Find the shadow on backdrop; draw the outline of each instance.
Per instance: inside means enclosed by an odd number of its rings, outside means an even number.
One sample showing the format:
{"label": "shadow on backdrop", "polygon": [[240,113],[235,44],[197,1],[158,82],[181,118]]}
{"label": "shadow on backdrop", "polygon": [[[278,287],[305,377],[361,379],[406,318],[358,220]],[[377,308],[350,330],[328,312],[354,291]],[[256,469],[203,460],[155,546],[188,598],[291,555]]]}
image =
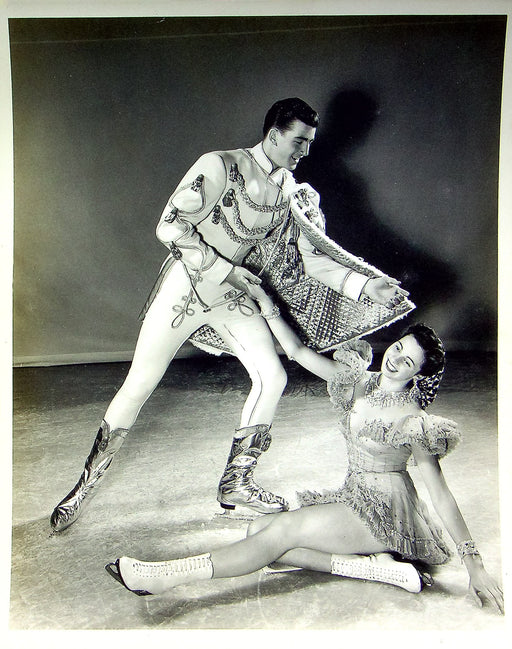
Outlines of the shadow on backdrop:
{"label": "shadow on backdrop", "polygon": [[378,117],[379,107],[377,100],[366,91],[356,88],[346,88],[337,92],[322,115],[317,137],[308,157],[302,160],[300,167],[295,174],[299,182],[309,182],[320,194],[322,208],[326,216],[328,234],[350,252],[362,257],[369,263],[401,281],[404,288],[410,291],[412,300],[420,307],[446,301],[457,293],[458,287],[458,278],[454,268],[447,263],[417,248],[387,225],[375,210],[369,198],[365,179],[351,169],[346,160],[359,148],[363,146]]}

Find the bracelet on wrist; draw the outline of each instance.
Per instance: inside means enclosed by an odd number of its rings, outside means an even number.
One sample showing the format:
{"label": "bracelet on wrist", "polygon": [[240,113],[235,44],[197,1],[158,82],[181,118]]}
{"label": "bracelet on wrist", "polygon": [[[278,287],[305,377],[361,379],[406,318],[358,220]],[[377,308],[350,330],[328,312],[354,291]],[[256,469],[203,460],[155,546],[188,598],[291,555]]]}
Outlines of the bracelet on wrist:
{"label": "bracelet on wrist", "polygon": [[463,560],[465,556],[472,555],[480,555],[475,543],[473,540],[467,540],[457,544],[456,548],[461,561]]}
{"label": "bracelet on wrist", "polygon": [[348,279],[354,272],[353,270],[349,270],[342,281],[339,289],[339,293],[344,294],[344,290],[347,283]]}
{"label": "bracelet on wrist", "polygon": [[280,311],[278,306],[276,305],[272,305],[271,309],[267,312],[261,311],[261,314],[264,319],[268,320],[276,318],[280,316]]}

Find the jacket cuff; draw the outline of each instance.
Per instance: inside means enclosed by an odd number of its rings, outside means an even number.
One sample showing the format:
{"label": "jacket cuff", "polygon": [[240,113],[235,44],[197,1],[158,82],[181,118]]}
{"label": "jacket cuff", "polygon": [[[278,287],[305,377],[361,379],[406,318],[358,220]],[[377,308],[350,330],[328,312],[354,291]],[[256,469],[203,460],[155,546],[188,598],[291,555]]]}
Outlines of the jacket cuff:
{"label": "jacket cuff", "polygon": [[359,301],[363,289],[369,278],[366,276],[353,271],[349,271],[342,283],[340,292],[347,297],[355,301]]}
{"label": "jacket cuff", "polygon": [[217,257],[213,264],[209,268],[202,271],[202,276],[209,281],[215,284],[219,285],[224,282],[226,278],[233,268],[233,264],[221,257]]}

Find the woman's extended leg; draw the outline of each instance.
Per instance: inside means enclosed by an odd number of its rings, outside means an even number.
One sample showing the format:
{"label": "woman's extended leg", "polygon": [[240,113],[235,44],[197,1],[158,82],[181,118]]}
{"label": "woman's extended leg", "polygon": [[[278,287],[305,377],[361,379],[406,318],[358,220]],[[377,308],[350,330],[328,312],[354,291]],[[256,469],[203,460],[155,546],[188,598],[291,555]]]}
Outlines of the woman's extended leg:
{"label": "woman's extended leg", "polygon": [[[258,531],[235,543],[211,552],[211,556],[214,567],[214,577],[231,577],[249,573],[261,568],[278,559],[288,560],[287,552],[300,548],[319,551],[328,555],[335,554],[369,554],[386,551],[386,546],[374,538],[367,527],[346,505],[338,503],[307,507],[270,516],[271,520]],[[330,572],[330,565],[326,570]]]}
{"label": "woman's extended leg", "polygon": [[411,563],[396,562],[387,551],[386,545],[374,539],[362,521],[346,506],[340,503],[307,507],[293,511],[269,516],[263,524],[256,525],[259,529],[242,540],[206,554],[160,562],[144,562],[128,557],[123,557],[106,566],[107,571],[130,590],[142,594],[159,594],[179,584],[202,579],[233,577],[253,572],[278,559],[289,558],[303,567],[344,576],[383,582],[399,586],[411,592],[419,592],[422,586],[420,575]]}
{"label": "woman's extended leg", "polygon": [[418,573],[411,564],[395,562],[386,551],[387,547],[372,536],[362,521],[345,505],[337,503],[308,507],[290,512],[274,514],[269,522],[256,532],[239,541],[198,556],[158,562],[145,562],[129,557],[122,557],[115,562],[106,566],[109,573],[120,581],[129,589],[142,594],[159,594],[179,584],[200,579],[233,577],[251,573],[292,552],[300,559],[302,553],[306,567],[325,572],[395,584],[414,592],[421,590],[421,581]]}
{"label": "woman's extended leg", "polygon": [[[280,567],[287,569],[302,568],[344,576],[383,582],[399,586],[411,592],[420,592],[423,583],[432,585],[431,577],[426,573],[419,573],[412,564],[403,562],[397,563],[389,552],[387,547],[375,540],[376,545],[369,556],[365,556],[373,543],[368,543],[368,531],[365,525],[356,514],[348,510],[348,525],[346,529],[352,538],[347,546],[343,546],[343,553],[326,552],[322,550],[303,547],[290,549],[268,566],[274,566],[278,572]],[[247,532],[248,536],[256,534],[270,524],[273,517],[269,515],[254,520],[248,527]],[[353,547],[354,539],[361,548],[365,547],[367,551],[348,552],[348,548]]]}
{"label": "woman's extended leg", "polygon": [[[331,572],[331,561],[332,553],[322,551],[308,548],[294,548],[286,552],[274,561],[268,567],[275,565],[276,572],[281,568],[287,567],[312,570],[322,572]],[[270,514],[265,516],[261,516],[255,519],[248,525],[247,532],[247,536],[252,536],[265,527],[269,525],[274,515]]]}

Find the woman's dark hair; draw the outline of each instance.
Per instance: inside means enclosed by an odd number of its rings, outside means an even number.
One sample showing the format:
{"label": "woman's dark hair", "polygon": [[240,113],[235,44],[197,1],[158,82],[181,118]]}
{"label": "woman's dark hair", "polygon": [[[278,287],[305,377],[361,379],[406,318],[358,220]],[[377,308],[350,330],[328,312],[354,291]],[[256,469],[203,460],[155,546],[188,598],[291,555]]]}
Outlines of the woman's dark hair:
{"label": "woman's dark hair", "polygon": [[416,340],[423,350],[425,357],[420,373],[425,376],[432,376],[444,370],[445,362],[445,352],[443,343],[432,328],[422,323],[418,323],[408,327],[403,333],[401,337],[408,335],[413,335]]}
{"label": "woman's dark hair", "polygon": [[265,137],[271,128],[275,127],[281,131],[285,131],[289,129],[293,121],[298,120],[309,126],[317,128],[319,120],[318,113],[305,102],[299,98],[287,98],[275,102],[268,111],[265,117],[263,128],[263,136]]}

